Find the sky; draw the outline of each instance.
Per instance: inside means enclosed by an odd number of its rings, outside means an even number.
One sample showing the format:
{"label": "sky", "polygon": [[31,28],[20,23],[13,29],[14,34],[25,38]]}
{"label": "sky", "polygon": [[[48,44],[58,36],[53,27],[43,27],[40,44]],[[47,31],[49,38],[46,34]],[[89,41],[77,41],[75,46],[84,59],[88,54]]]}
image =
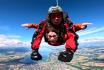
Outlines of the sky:
{"label": "sky", "polygon": [[[34,29],[28,29],[24,27],[21,26],[21,24],[30,23],[35,23],[39,24],[42,20],[44,20],[47,15],[48,9],[49,7],[54,5],[56,4],[56,0],[0,0],[0,47],[7,46],[29,46],[31,41],[32,36],[34,32]],[[81,41],[86,41],[86,39],[92,41],[104,41],[104,0],[59,0],[59,6],[61,6],[64,11],[68,13],[69,17],[74,23],[75,24],[85,22],[89,22],[93,24],[91,25],[90,25],[86,28],[88,29],[82,30],[77,32],[80,37],[79,39],[81,43]]]}

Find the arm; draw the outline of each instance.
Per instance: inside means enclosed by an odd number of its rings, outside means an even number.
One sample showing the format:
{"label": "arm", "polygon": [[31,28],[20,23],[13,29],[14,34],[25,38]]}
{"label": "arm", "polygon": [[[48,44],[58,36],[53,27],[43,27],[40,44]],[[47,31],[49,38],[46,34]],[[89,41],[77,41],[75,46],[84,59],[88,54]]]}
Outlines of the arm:
{"label": "arm", "polygon": [[20,25],[26,27],[31,28],[36,28],[36,29],[40,26],[37,24],[31,23],[28,23]]}
{"label": "arm", "polygon": [[75,24],[73,25],[75,32],[81,30],[86,29],[87,26],[93,23],[84,22],[86,23]]}

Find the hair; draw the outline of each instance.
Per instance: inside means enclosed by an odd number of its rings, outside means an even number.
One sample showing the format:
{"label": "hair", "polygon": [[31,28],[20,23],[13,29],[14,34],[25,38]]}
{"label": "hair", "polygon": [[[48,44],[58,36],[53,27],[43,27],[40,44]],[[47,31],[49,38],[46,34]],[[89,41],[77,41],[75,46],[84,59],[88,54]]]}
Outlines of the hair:
{"label": "hair", "polygon": [[51,21],[51,17],[50,19],[51,14],[47,14],[49,15],[47,16],[45,22],[43,23],[46,23],[48,28],[47,29],[45,32],[45,33],[44,37],[46,42],[48,42],[48,38],[47,40],[46,34],[47,34],[51,31],[56,33],[58,35],[59,39],[59,42],[61,40],[62,41],[63,40],[62,37],[66,32],[66,27],[64,25],[65,23],[69,23],[67,24],[72,25],[73,24],[71,20],[68,19],[68,14],[65,12],[60,12],[62,16],[62,20],[59,26],[60,28],[58,30],[57,26],[55,26]]}
{"label": "hair", "polygon": [[50,19],[51,14],[47,14],[49,15],[47,16],[45,22],[47,25],[47,31],[46,29],[44,37],[46,42],[48,42],[47,35],[49,32],[55,32],[58,36],[58,41],[61,41],[59,40],[63,35],[64,34],[66,33],[66,29],[64,25],[64,23],[63,12],[59,12],[62,14],[62,20],[59,26],[59,30],[57,27],[58,26],[55,26],[51,21],[51,17]]}

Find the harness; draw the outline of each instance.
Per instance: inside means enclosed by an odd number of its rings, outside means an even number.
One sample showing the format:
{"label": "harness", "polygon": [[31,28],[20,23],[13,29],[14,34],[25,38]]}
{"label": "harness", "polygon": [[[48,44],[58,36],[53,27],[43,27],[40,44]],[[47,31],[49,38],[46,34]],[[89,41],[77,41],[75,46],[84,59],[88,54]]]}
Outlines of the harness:
{"label": "harness", "polygon": [[[39,34],[40,34],[43,29],[44,26],[45,28],[43,32],[42,32],[46,43],[47,41],[48,43],[47,35],[47,31],[52,28],[53,28],[53,32],[54,30],[57,34],[59,38],[58,39],[58,43],[64,43],[65,42],[63,38],[67,31],[75,32],[73,30],[73,24],[71,23],[65,23],[64,22],[63,27],[60,28],[62,28],[60,32],[60,29],[58,32],[58,29],[54,29],[54,27],[50,26],[50,25],[47,21],[43,21],[43,22],[39,24],[39,27],[36,33],[35,32],[32,39],[33,39]],[[63,30],[63,31],[62,32],[62,30]]]}

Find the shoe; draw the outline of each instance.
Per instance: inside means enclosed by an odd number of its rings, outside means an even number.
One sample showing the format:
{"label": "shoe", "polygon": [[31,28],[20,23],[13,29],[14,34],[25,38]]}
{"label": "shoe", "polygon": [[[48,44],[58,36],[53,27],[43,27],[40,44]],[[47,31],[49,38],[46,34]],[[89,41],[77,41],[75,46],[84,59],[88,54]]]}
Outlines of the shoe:
{"label": "shoe", "polygon": [[34,49],[36,50],[32,50],[31,57],[32,60],[37,60],[35,61],[42,60],[42,56],[39,54],[38,49]]}
{"label": "shoe", "polygon": [[59,57],[58,55],[58,60],[64,62],[70,62],[73,58],[74,53],[72,51],[66,50],[67,51],[60,52]]}

